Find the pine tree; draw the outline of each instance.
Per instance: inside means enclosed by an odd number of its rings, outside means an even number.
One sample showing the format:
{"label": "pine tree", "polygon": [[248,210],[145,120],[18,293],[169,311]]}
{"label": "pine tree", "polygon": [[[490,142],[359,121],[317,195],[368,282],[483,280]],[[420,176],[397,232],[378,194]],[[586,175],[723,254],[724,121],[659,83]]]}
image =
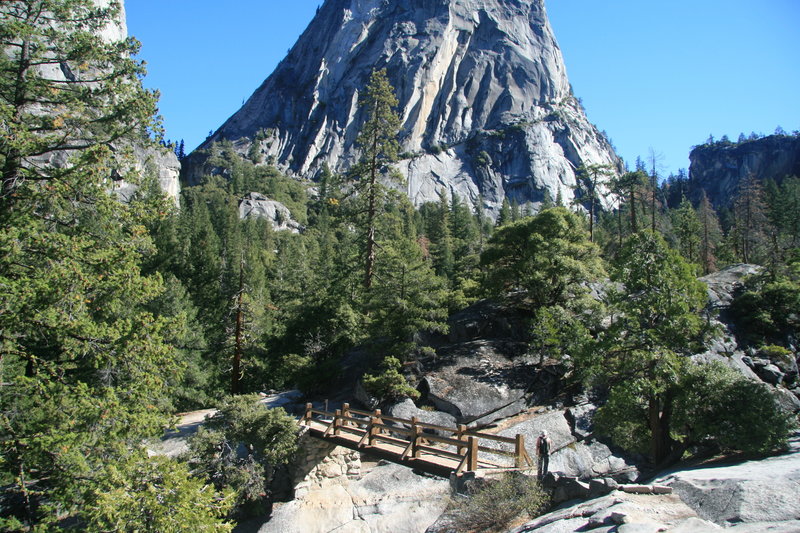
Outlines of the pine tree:
{"label": "pine tree", "polygon": [[765,210],[763,185],[754,176],[750,175],[741,181],[734,202],[734,233],[741,262],[747,263],[753,261],[758,261],[764,258],[764,246],[768,221]]}
{"label": "pine tree", "polygon": [[689,201],[685,197],[678,208],[672,212],[672,223],[674,232],[678,242],[679,251],[686,260],[692,263],[696,263],[698,259],[698,254],[700,246],[702,225],[697,213]]}
{"label": "pine tree", "polygon": [[582,183],[585,190],[585,196],[588,200],[589,206],[589,234],[590,242],[594,242],[594,229],[596,214],[596,206],[599,199],[598,185],[601,179],[611,177],[612,173],[610,165],[595,165],[583,166],[579,167],[576,172],[578,181]]}
{"label": "pine tree", "polygon": [[596,279],[604,273],[597,246],[588,241],[583,220],[577,215],[563,208],[554,208],[540,213],[534,217],[498,228],[481,256],[481,263],[487,270],[486,289],[489,294],[502,296],[520,289],[525,290],[534,310],[546,306],[568,306],[580,301],[580,295],[585,294],[585,283]]}
{"label": "pine tree", "polygon": [[496,221],[495,226],[499,228],[512,222],[512,213],[510,205],[507,198],[504,198]]}
{"label": "pine tree", "polygon": [[[139,195],[124,205],[107,190],[112,167],[126,180],[143,184],[142,190],[154,190],[155,175],[140,175],[122,155],[131,143],[146,144],[147,130],[154,131],[155,98],[141,86],[142,65],[129,57],[136,47],[134,41],[108,42],[97,36],[119,13],[118,2],[102,8],[87,0],[28,1],[0,2],[0,70],[8,75],[0,76],[0,112],[5,131],[0,148],[2,186],[0,236],[0,358],[3,362],[0,392],[0,445],[3,449],[0,476],[4,481],[4,496],[22,502],[11,515],[0,518],[0,529],[51,530],[65,516],[94,529],[107,509],[98,508],[98,495],[121,487],[138,478],[145,452],[140,445],[145,437],[161,435],[170,405],[170,386],[179,380],[184,366],[167,340],[181,337],[187,314],[161,315],[152,306],[166,292],[161,275],[144,272],[145,259],[155,252],[147,228],[171,210],[162,199]],[[186,497],[204,508],[215,495],[208,493]],[[142,514],[156,511],[145,498],[135,498]],[[196,490],[197,484],[171,484],[172,490]],[[165,462],[158,470],[175,473],[174,464]],[[173,508],[158,511],[167,516]]]}
{"label": "pine tree", "polygon": [[383,187],[379,181],[380,176],[387,175],[392,179],[398,180],[396,171],[392,171],[389,166],[397,157],[399,149],[397,138],[400,126],[400,119],[394,109],[399,103],[388,80],[386,70],[373,71],[363,99],[358,104],[366,110],[367,118],[357,138],[357,144],[362,150],[361,160],[350,172],[358,180],[357,187],[359,194],[363,195],[365,200],[364,275],[363,286],[368,289],[372,286],[375,270],[377,246],[376,228],[383,195]]}
{"label": "pine tree", "polygon": [[[139,142],[158,127],[152,119],[155,113],[155,93],[144,89],[139,81],[144,72],[143,63],[130,58],[139,49],[136,40],[114,41],[97,37],[107,26],[116,24],[120,11],[119,2],[113,1],[106,7],[98,7],[90,0],[14,0],[0,3],[0,67],[0,111],[5,133],[0,148],[0,215],[5,216],[18,202],[37,194],[37,190],[56,180],[69,180],[74,172],[105,158],[111,145],[119,148],[124,141]],[[62,163],[64,155],[70,158],[67,164]]]}
{"label": "pine tree", "polygon": [[[657,464],[667,458],[674,446],[671,433],[675,381],[680,377],[685,360],[679,356],[695,347],[703,322],[699,314],[707,299],[704,285],[697,281],[691,267],[656,234],[645,230],[632,236],[616,259],[611,279],[619,283],[622,290],[609,292],[608,303],[614,310],[612,322],[599,338],[599,342],[579,357],[579,365],[592,371],[611,387],[611,396],[599,419],[600,425],[620,443],[634,441],[647,444],[652,457]],[[635,435],[629,435],[633,426],[637,430]],[[638,430],[645,429],[644,436]]]}
{"label": "pine tree", "polygon": [[441,276],[447,279],[452,279],[454,271],[454,249],[451,228],[451,215],[446,193],[443,190],[440,194],[440,201],[437,207],[432,225],[428,235],[432,246],[431,254],[433,259],[433,265],[437,275]]}
{"label": "pine tree", "polygon": [[716,249],[720,241],[722,234],[717,216],[705,192],[703,190],[697,213],[701,229],[699,246],[700,248],[700,260],[703,271],[706,275],[717,270]]}

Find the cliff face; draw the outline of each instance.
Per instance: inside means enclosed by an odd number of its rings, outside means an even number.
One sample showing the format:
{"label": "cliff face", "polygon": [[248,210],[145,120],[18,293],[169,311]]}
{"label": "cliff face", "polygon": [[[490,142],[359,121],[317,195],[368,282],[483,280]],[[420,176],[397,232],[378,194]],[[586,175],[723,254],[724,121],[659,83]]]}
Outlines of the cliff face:
{"label": "cliff face", "polygon": [[690,188],[696,196],[703,189],[715,207],[730,207],[736,195],[739,182],[748,176],[753,176],[759,180],[775,179],[778,183],[787,176],[800,176],[800,137],[772,135],[764,138],[731,145],[717,144],[700,146],[691,151],[690,158]]}
{"label": "cliff face", "polygon": [[[401,142],[406,153],[397,167],[407,176],[408,195],[417,203],[435,199],[443,188],[475,201],[481,193],[490,209],[496,208],[507,195],[521,203],[542,201],[545,189],[555,198],[560,190],[565,201],[571,199],[576,167],[582,164],[610,164],[618,169],[621,163],[604,137],[589,123],[578,101],[572,96],[561,53],[548,22],[543,0],[410,0],[402,3],[379,0],[327,0],[286,58],[252,96],[201,148],[206,148],[214,141],[230,139],[241,154],[249,153],[253,142],[266,161],[274,162],[283,172],[312,179],[326,162],[334,171],[346,171],[359,157],[354,142],[365,117],[357,102],[373,69],[386,68],[400,103],[398,111],[402,118]],[[191,184],[201,176],[203,158],[196,154],[190,160],[187,176]]]}

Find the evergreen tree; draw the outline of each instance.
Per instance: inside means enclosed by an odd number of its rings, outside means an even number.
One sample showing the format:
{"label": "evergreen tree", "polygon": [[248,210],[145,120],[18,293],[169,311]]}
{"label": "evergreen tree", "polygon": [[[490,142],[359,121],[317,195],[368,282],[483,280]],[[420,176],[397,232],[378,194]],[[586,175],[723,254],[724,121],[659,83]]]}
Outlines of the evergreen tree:
{"label": "evergreen tree", "polygon": [[[627,172],[618,178],[612,179],[611,184],[612,192],[618,196],[620,203],[618,210],[618,236],[621,244],[623,237],[623,225],[622,221],[624,208],[628,210],[629,220],[629,229],[631,233],[635,233],[639,231],[637,212],[637,202],[641,197],[641,191],[647,180],[647,174],[640,170],[633,172]],[[637,164],[642,162],[638,161]]]}
{"label": "evergreen tree", "polygon": [[431,242],[431,253],[433,261],[433,265],[437,275],[441,276],[448,280],[453,278],[454,272],[454,257],[453,242],[451,230],[451,214],[446,193],[441,191],[440,196],[440,201],[435,212],[435,216],[427,235]]}
{"label": "evergreen tree", "polygon": [[610,165],[601,165],[596,164],[592,165],[579,167],[576,172],[579,183],[583,185],[584,191],[584,196],[588,202],[589,206],[589,238],[590,242],[594,242],[594,231],[596,207],[599,199],[598,185],[601,179],[611,177],[612,173]]}
{"label": "evergreen tree", "polygon": [[741,261],[745,263],[753,261],[759,261],[765,258],[764,252],[768,221],[765,210],[763,185],[751,174],[741,181],[734,202],[734,223],[733,234],[735,238],[735,244]]}
{"label": "evergreen tree", "polygon": [[495,225],[498,228],[508,224],[512,222],[512,213],[510,205],[506,196],[503,200]]}
{"label": "evergreen tree", "polygon": [[[0,478],[5,497],[22,503],[0,521],[3,529],[52,530],[66,517],[87,530],[102,530],[119,509],[98,496],[137,484],[149,468],[142,445],[144,438],[162,434],[170,404],[171,388],[178,383],[184,367],[170,341],[185,336],[187,313],[162,314],[154,304],[166,294],[162,277],[142,268],[155,249],[147,231],[170,209],[162,196],[150,198],[143,193],[124,205],[107,189],[112,167],[124,179],[142,185],[141,191],[154,191],[156,175],[139,175],[124,155],[126,143],[146,143],[146,132],[153,129],[154,95],[141,87],[142,65],[130,58],[135,42],[105,42],[97,35],[119,15],[118,2],[102,8],[87,0],[0,2],[0,70],[7,74],[0,77],[0,112],[6,133],[0,147],[0,166],[3,174],[0,237],[0,351],[2,374],[0,393]],[[168,521],[187,512],[186,506],[198,504],[198,517],[205,514],[214,496],[213,491],[204,494],[172,493],[181,505],[156,510],[153,500],[135,496],[140,514],[157,512]],[[199,484],[174,480],[186,472],[170,462],[162,463],[154,475],[167,480],[171,491],[197,491]]]}
{"label": "evergreen tree", "polygon": [[689,201],[685,197],[678,208],[672,212],[672,223],[674,232],[678,242],[678,248],[683,257],[688,261],[692,263],[697,263],[699,250],[701,241],[701,235],[702,225],[697,213]]}
{"label": "evergreen tree", "polygon": [[581,301],[580,296],[586,293],[585,283],[596,279],[604,273],[597,245],[588,241],[582,219],[564,208],[554,208],[540,213],[534,217],[498,228],[481,257],[481,262],[487,270],[486,289],[490,294],[503,295],[521,289],[526,290],[533,309],[558,305],[568,307]]}
{"label": "evergreen tree", "polygon": [[716,249],[720,241],[722,234],[717,216],[704,190],[701,196],[700,204],[697,213],[700,225],[700,262],[704,274],[708,274],[717,270]]}
{"label": "evergreen tree", "polygon": [[[139,142],[159,127],[152,120],[155,110],[155,93],[144,89],[139,79],[144,73],[143,64],[130,57],[139,48],[136,40],[112,41],[98,37],[107,26],[116,24],[120,11],[119,2],[110,2],[107,7],[98,7],[90,0],[14,0],[0,3],[0,69],[0,117],[4,126],[3,141],[0,145],[0,170],[2,177],[0,188],[0,215],[4,216],[20,202],[30,205],[35,195],[56,180],[72,180],[73,174],[107,157],[109,145],[121,146],[125,140]],[[51,162],[63,160],[56,153],[70,157],[67,164]]]}
{"label": "evergreen tree", "polygon": [[592,374],[611,387],[610,403],[601,411],[600,426],[621,444],[629,444],[642,435],[629,435],[644,428],[647,439],[638,443],[648,442],[651,455],[656,462],[665,460],[674,447],[671,432],[675,386],[686,360],[680,356],[695,348],[703,323],[699,313],[706,301],[705,285],[697,281],[691,268],[676,251],[670,249],[661,237],[650,232],[641,232],[632,236],[615,261],[611,279],[621,284],[621,290],[609,292],[608,303],[614,311],[612,322],[599,338],[598,344],[587,349],[577,362],[584,373]]}
{"label": "evergreen tree", "polygon": [[364,196],[366,204],[364,215],[365,219],[364,258],[364,287],[368,289],[372,286],[375,269],[377,247],[376,226],[384,189],[378,179],[384,174],[398,180],[397,174],[388,167],[397,158],[399,147],[397,137],[400,126],[400,118],[394,110],[398,103],[393,89],[388,80],[386,69],[373,72],[360,105],[366,110],[367,118],[356,141],[362,152],[360,161],[352,169],[351,174],[358,180],[357,187],[359,194]]}

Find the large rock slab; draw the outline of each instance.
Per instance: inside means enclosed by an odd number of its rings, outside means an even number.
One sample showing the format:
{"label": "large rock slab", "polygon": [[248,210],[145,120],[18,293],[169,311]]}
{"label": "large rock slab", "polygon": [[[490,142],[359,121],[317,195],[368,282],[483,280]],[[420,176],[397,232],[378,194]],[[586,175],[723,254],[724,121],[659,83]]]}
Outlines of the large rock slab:
{"label": "large rock slab", "polygon": [[350,480],[343,476],[337,479],[331,479],[319,486],[313,487],[299,498],[276,507],[270,520],[259,529],[259,533],[326,533],[332,531],[339,533],[421,533],[437,520],[448,504],[449,482],[443,479],[415,474],[411,469],[399,465],[387,464],[378,466],[358,480]]}
{"label": "large rock slab", "polygon": [[677,472],[665,476],[657,482],[669,484],[677,495],[698,513],[700,517],[722,525],[730,525],[738,523],[800,521],[800,437],[794,440],[790,453],[757,461],[749,461],[739,464],[699,468]]}
{"label": "large rock slab", "polygon": [[[396,403],[385,410],[386,414],[393,417],[406,419],[410,419],[416,417],[420,422],[444,427],[455,428],[457,425],[455,417],[447,413],[439,411],[431,411],[418,408],[411,399],[405,399],[404,401]],[[453,433],[436,431],[430,430],[434,433],[441,434],[444,436],[450,437]]]}
{"label": "large rock slab", "polygon": [[293,219],[290,211],[284,204],[270,199],[260,193],[250,192],[239,202],[239,219],[263,219],[269,222],[275,231],[289,231],[293,233],[298,233],[303,230],[303,226]]}
{"label": "large rock slab", "polygon": [[536,442],[542,431],[546,430],[553,443],[549,464],[549,471],[582,479],[609,477],[625,482],[635,480],[639,473],[634,464],[617,455],[605,444],[594,439],[580,440],[573,432],[566,410],[559,409],[531,416],[521,417],[520,421],[509,425],[497,433],[500,435],[512,437],[518,434],[523,434],[527,452],[536,461]]}
{"label": "large rock slab", "polygon": [[606,496],[556,510],[535,519],[515,529],[510,533],[563,533],[579,531],[606,532],[645,532],[671,531],[670,526],[677,526],[689,519],[696,518],[696,513],[674,495],[640,495],[614,492]]}
{"label": "large rock slab", "polygon": [[717,272],[699,278],[699,280],[706,284],[709,298],[709,307],[716,310],[728,308],[730,305],[736,293],[743,285],[745,278],[763,271],[763,267],[757,265],[740,263],[729,266]]}

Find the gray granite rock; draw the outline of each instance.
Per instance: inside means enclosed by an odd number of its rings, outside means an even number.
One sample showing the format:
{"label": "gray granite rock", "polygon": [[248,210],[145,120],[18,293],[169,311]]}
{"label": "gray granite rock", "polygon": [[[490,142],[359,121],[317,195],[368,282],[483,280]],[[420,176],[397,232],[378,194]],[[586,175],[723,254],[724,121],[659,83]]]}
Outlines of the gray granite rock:
{"label": "gray granite rock", "polygon": [[499,434],[505,436],[523,435],[526,447],[530,456],[536,461],[536,442],[542,431],[546,430],[552,442],[552,447],[548,469],[563,476],[571,476],[583,479],[602,477],[611,477],[627,483],[637,478],[638,472],[635,465],[616,455],[604,444],[596,440],[579,441],[573,433],[564,410],[554,410],[533,416],[503,429]]}
{"label": "gray granite rock", "polygon": [[[475,0],[386,2],[382,0],[330,0],[322,4],[317,15],[284,60],[238,112],[228,119],[200,148],[223,139],[231,140],[235,149],[245,155],[254,143],[266,162],[273,162],[282,170],[300,177],[313,178],[326,163],[337,173],[349,169],[359,156],[355,141],[366,114],[357,104],[373,69],[386,68],[399,100],[398,112],[402,118],[401,144],[404,155],[397,167],[406,178],[405,191],[416,204],[437,199],[443,188],[475,203],[482,197],[489,214],[496,214],[504,198],[523,204],[541,205],[546,191],[553,199],[560,193],[567,204],[574,196],[575,169],[584,164],[610,164],[618,173],[624,169],[608,141],[587,119],[579,101],[572,94],[561,54],[548,21],[543,0]],[[197,152],[189,158],[188,178],[194,184],[204,172],[204,157]]]}
{"label": "gray granite rock", "polygon": [[759,180],[775,179],[778,183],[787,176],[800,175],[800,138],[787,136],[772,135],[764,138],[730,146],[718,145],[701,145],[690,152],[690,185],[694,194],[699,194],[699,190],[703,189],[715,207],[730,207],[736,195],[740,181],[749,176],[753,176]]}
{"label": "gray granite rock", "polygon": [[701,518],[723,525],[732,525],[742,522],[776,522],[800,520],[800,507],[798,497],[800,493],[800,439],[793,442],[790,453],[757,461],[752,461],[726,466],[713,466],[674,473],[656,481],[669,484],[680,498],[696,511]]}
{"label": "gray granite rock", "polygon": [[301,497],[276,507],[270,520],[259,529],[259,533],[323,533],[334,531],[341,533],[418,533],[423,531],[437,520],[447,507],[449,492],[448,480],[427,476],[419,476],[410,469],[399,465],[385,464],[376,467],[358,479],[349,479],[345,476],[323,479],[320,484],[309,487]]}
{"label": "gray granite rock", "polygon": [[[410,419],[415,416],[420,422],[445,427],[455,428],[457,425],[455,417],[447,413],[439,411],[429,411],[418,408],[411,399],[406,399],[389,407],[384,411],[390,416],[399,418]],[[449,437],[453,434],[449,432],[437,431],[430,430],[434,433]]]}
{"label": "gray granite rock", "polygon": [[255,218],[267,220],[272,226],[275,231],[289,231],[293,233],[299,233],[304,227],[294,220],[289,209],[281,203],[270,199],[260,193],[250,192],[239,202],[239,219],[248,219]]}

